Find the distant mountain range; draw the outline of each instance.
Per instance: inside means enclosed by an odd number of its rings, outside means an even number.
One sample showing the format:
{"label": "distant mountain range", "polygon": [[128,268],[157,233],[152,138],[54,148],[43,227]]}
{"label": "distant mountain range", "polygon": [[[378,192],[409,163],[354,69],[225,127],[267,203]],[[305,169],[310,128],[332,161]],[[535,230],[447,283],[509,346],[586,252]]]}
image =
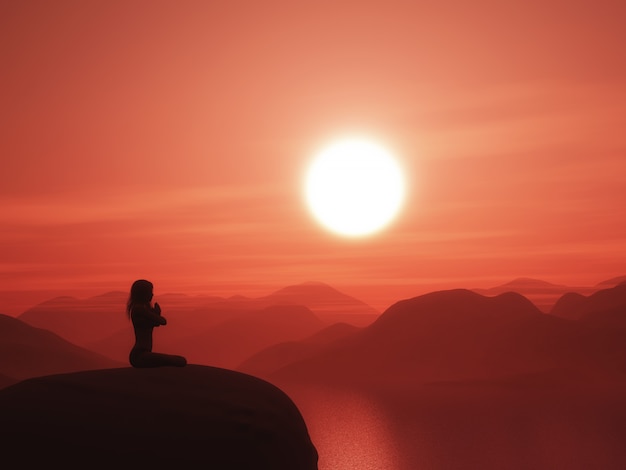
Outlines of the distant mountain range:
{"label": "distant mountain range", "polygon": [[[351,421],[351,408],[342,414],[319,399],[321,395],[347,392],[349,406],[376,403],[368,418],[386,427],[392,422],[393,448],[405,455],[415,452],[415,459],[401,468],[431,467],[434,460],[423,460],[425,446],[434,449],[444,441],[455,445],[440,448],[440,456],[453,456],[450,461],[477,462],[499,442],[519,443],[515,454],[526,459],[519,468],[550,468],[562,458],[560,441],[554,441],[555,461],[545,462],[545,447],[531,459],[526,457],[528,432],[543,436],[574,429],[580,436],[568,443],[567,455],[583,462],[578,468],[592,467],[605,452],[600,468],[622,468],[622,429],[615,425],[623,416],[623,395],[626,385],[626,284],[619,277],[579,292],[533,279],[520,279],[481,293],[464,289],[433,292],[397,302],[379,315],[365,305],[322,284],[292,286],[260,299],[200,297],[171,294],[157,296],[169,325],[155,329],[155,351],[186,354],[192,365],[180,370],[134,370],[124,367],[134,338],[124,307],[127,294],[114,292],[88,299],[56,298],[23,313],[27,321],[57,329],[55,333],[27,324],[22,319],[0,315],[0,413],[9,424],[2,438],[9,456],[67,460],[66,442],[90,455],[127,462],[139,455],[125,444],[132,442],[123,423],[139,417],[141,429],[158,440],[165,436],[176,440],[193,466],[207,455],[205,441],[216,443],[212,457],[223,450],[232,458],[231,447],[218,445],[226,434],[240,440],[241,432],[259,428],[253,443],[275,429],[273,414],[279,396],[258,402],[263,386],[241,379],[249,394],[234,392],[227,371],[207,373],[197,362],[238,370],[274,383],[304,406],[303,415],[308,422],[320,416],[315,436],[323,443],[331,426],[349,442],[356,426],[340,427],[344,416]],[[181,454],[175,446],[149,455],[158,466],[169,460],[175,467]],[[501,446],[498,464],[488,468],[504,468],[511,459],[511,447]],[[29,454],[33,440],[51,445]],[[417,434],[431,436],[422,447],[415,448]],[[279,442],[278,456],[290,450]],[[471,434],[482,435],[481,440],[466,441]],[[536,299],[549,299],[540,309]],[[83,344],[68,343],[63,334]],[[211,427],[216,415],[220,429]],[[500,439],[504,428],[513,431]],[[591,434],[594,446],[586,447]],[[328,414],[340,416],[329,422]]]}
{"label": "distant mountain range", "polygon": [[622,282],[614,287],[600,290],[588,296],[576,293],[568,293],[559,299],[550,312],[552,315],[581,321],[598,326],[626,328],[626,282]]}
{"label": "distant mountain range", "polygon": [[[199,331],[195,334],[178,340],[174,342],[164,342],[164,347],[171,352],[175,351],[186,356],[192,363],[211,364],[221,367],[234,368],[247,358],[259,351],[275,344],[287,341],[299,341],[327,326],[309,308],[301,306],[281,305],[274,305],[255,312],[245,312],[204,331]],[[163,340],[167,336],[164,331]]]}
{"label": "distant mountain range", "polygon": [[343,321],[356,325],[363,326],[371,323],[376,319],[380,312],[363,302],[353,297],[349,296],[326,284],[319,282],[308,282],[300,284],[287,286],[269,295],[257,298],[250,298],[242,296],[235,296],[225,299],[215,298],[210,302],[203,303],[199,308],[215,311],[259,311],[274,306],[303,306],[307,308],[326,323],[331,324]]}
{"label": "distant mountain range", "polygon": [[[398,302],[385,311],[374,324],[349,334],[330,343],[311,347],[300,346],[299,352],[306,348],[306,354],[296,353],[293,363],[286,364],[285,357],[270,351],[287,347],[297,351],[293,345],[275,346],[254,356],[243,364],[241,368],[277,380],[301,380],[319,382],[410,384],[450,381],[501,379],[514,376],[557,373],[576,376],[581,380],[626,380],[626,330],[615,321],[611,323],[594,321],[605,316],[607,311],[616,316],[626,317],[626,286],[621,285],[595,293],[586,303],[585,321],[574,321],[543,313],[526,298],[516,293],[505,293],[491,298],[468,290],[441,291]],[[610,299],[611,310],[604,310],[604,299]]]}
{"label": "distant mountain range", "polygon": [[124,364],[115,361],[70,343],[52,332],[43,329],[35,328],[15,318],[0,314],[0,386],[3,381],[7,386],[11,382],[31,377],[92,369],[99,369],[120,367]]}
{"label": "distant mountain range", "polygon": [[[620,375],[626,360],[623,337],[626,326],[626,285],[619,277],[598,285],[618,285],[584,294],[569,291],[559,297],[547,315],[526,297],[511,290],[553,294],[566,287],[524,278],[489,290],[489,295],[462,289],[435,292],[398,302],[380,315],[363,303],[319,282],[287,287],[259,299],[203,297],[168,294],[157,297],[169,322],[166,327],[155,329],[154,351],[185,354],[190,362],[238,369],[265,378],[304,378],[424,382],[474,379],[538,373],[559,369],[592,375],[599,371]],[[126,293],[113,292],[83,300],[67,297],[50,300],[30,309],[18,318],[0,316],[0,350],[5,357],[0,368],[0,386],[23,378],[57,372],[112,367],[126,364],[133,337],[131,325],[124,311]],[[354,323],[336,321],[344,318],[355,318]]]}
{"label": "distant mountain range", "polygon": [[[238,310],[212,325],[204,326],[184,324],[182,320],[175,317],[166,327],[154,329],[154,351],[184,355],[189,362],[228,368],[234,368],[250,356],[267,347],[287,341],[299,341],[327,326],[311,310],[302,306],[276,305],[253,311]],[[90,349],[120,361],[127,361],[129,350],[134,341],[132,329],[124,329],[106,339],[90,344]],[[173,332],[168,329],[175,324],[176,328]]]}
{"label": "distant mountain range", "polygon": [[[163,314],[168,320],[167,328],[155,329],[155,350],[187,355],[189,360],[205,364],[234,367],[259,350],[279,342],[300,340],[340,320],[360,325],[372,323],[380,314],[375,309],[323,283],[305,283],[284,288],[270,295],[254,299],[238,296],[231,298],[185,296],[181,294],[165,294],[155,298],[163,308]],[[61,297],[44,302],[28,310],[17,318],[35,327],[48,329],[71,342],[119,361],[127,362],[128,353],[134,341],[131,325],[124,311],[128,294],[120,292],[112,292],[87,299]]]}
{"label": "distant mountain range", "polygon": [[599,289],[604,289],[616,286],[616,285],[621,284],[626,282],[626,275],[625,275],[617,277],[607,280],[603,281],[597,284],[595,287]]}
{"label": "distant mountain range", "polygon": [[508,292],[516,292],[523,295],[529,299],[542,311],[546,313],[550,311],[553,306],[559,298],[568,293],[590,294],[601,288],[612,287],[616,284],[609,285],[610,281],[605,281],[602,283],[603,287],[594,286],[594,287],[569,286],[551,283],[537,279],[527,278],[518,278],[504,284],[494,287],[486,289],[472,289],[473,291],[486,296],[493,296]]}
{"label": "distant mountain range", "polygon": [[238,370],[250,374],[263,376],[270,370],[276,370],[295,362],[303,360],[313,356],[318,353],[321,348],[325,348],[338,341],[356,334],[361,328],[344,323],[337,323],[326,328],[301,341],[280,342],[260,350],[239,365]]}
{"label": "distant mountain range", "polygon": [[129,325],[124,312],[125,305],[128,295],[121,292],[111,292],[86,299],[79,299],[72,297],[58,297],[39,304],[27,310],[16,318],[34,327],[43,328],[56,333],[74,344],[85,345],[97,340],[101,339]]}

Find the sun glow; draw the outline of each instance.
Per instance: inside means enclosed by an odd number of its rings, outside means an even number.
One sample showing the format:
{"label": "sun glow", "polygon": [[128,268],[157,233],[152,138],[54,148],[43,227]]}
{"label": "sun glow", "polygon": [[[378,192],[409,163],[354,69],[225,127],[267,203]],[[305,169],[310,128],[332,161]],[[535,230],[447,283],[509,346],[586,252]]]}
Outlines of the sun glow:
{"label": "sun glow", "polygon": [[397,162],[385,148],[368,140],[356,139],[345,139],[331,145],[316,156],[307,173],[305,188],[307,202],[315,218],[324,226],[330,230],[341,235],[354,237],[372,234],[386,226],[397,214],[403,201],[405,190],[404,175]]}

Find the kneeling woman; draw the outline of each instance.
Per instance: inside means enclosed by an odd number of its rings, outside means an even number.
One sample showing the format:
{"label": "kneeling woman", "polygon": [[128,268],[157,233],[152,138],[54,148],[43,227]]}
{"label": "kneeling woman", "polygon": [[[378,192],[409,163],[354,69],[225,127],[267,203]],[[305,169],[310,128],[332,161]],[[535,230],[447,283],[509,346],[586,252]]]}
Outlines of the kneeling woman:
{"label": "kneeling woman", "polygon": [[146,280],[138,280],[133,283],[127,305],[127,313],[133,324],[135,337],[135,343],[130,353],[129,358],[130,363],[133,367],[140,368],[171,366],[183,367],[188,363],[183,356],[156,353],[152,352],[152,331],[155,326],[167,325],[167,321],[161,314],[160,306],[156,302],[152,308],[151,303],[153,296],[153,284]]}

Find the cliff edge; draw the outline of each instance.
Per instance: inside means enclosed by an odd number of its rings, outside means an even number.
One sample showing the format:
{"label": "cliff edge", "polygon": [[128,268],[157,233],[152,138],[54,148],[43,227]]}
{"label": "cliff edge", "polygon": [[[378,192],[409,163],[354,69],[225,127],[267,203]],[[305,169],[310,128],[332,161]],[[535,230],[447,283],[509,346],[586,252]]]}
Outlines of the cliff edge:
{"label": "cliff edge", "polygon": [[66,468],[90,468],[110,465],[143,468],[207,468],[232,469],[317,470],[317,452],[311,441],[303,418],[292,400],[278,388],[258,378],[228,370],[195,365],[181,368],[132,369],[126,368],[87,371],[28,379],[0,391],[0,414],[2,418],[0,437],[4,451],[0,461],[28,468],[30,464],[59,464]]}

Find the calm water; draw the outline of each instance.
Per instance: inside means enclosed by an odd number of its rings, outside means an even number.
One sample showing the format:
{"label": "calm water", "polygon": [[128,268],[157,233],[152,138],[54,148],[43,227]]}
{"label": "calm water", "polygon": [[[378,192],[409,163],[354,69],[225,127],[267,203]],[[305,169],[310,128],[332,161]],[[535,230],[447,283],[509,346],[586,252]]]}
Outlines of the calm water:
{"label": "calm water", "polygon": [[549,470],[558,469],[626,469],[626,397],[618,393],[567,395],[557,392],[535,394],[524,391],[489,391],[470,389],[425,389],[412,392],[372,393],[320,388],[283,387],[295,401],[304,416],[312,439],[320,454],[319,469],[324,470],[515,469]]}
{"label": "calm water", "polygon": [[377,403],[363,394],[345,390],[320,389],[300,389],[290,394],[300,409],[305,419],[312,439],[320,455],[319,470],[346,470],[350,469],[371,470],[387,470],[400,468],[400,452],[396,445],[389,419]]}

